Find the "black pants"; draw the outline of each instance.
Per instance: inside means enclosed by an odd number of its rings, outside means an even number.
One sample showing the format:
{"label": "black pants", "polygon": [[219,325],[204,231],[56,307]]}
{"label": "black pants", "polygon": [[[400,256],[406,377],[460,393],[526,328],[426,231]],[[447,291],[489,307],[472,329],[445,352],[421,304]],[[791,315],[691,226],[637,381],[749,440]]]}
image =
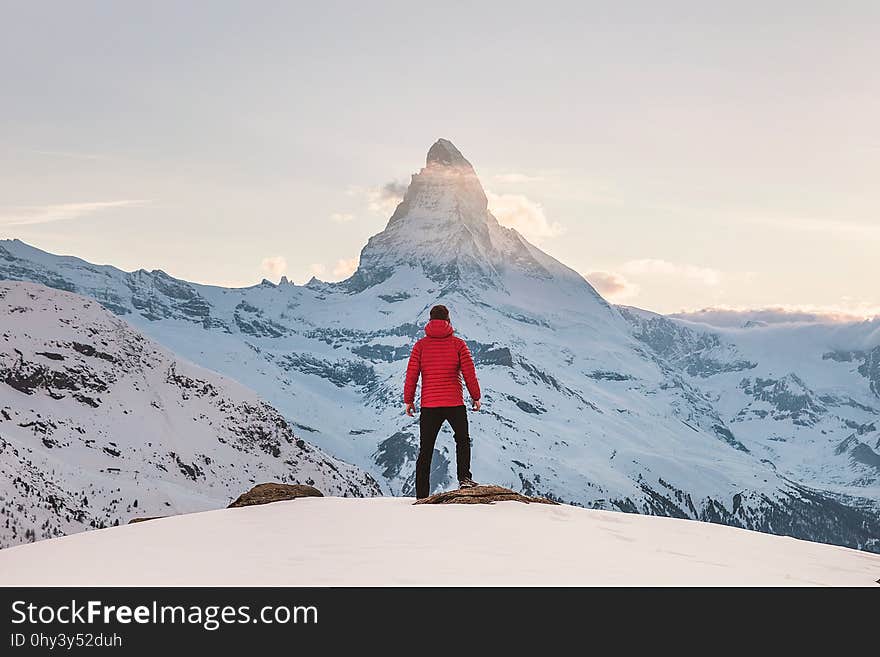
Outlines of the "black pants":
{"label": "black pants", "polygon": [[448,421],[453,430],[456,447],[457,473],[459,481],[471,478],[470,465],[471,449],[466,407],[462,405],[451,407],[421,407],[420,412],[420,448],[416,466],[416,492],[417,498],[423,498],[428,496],[430,491],[430,480],[431,462],[436,439],[444,421]]}

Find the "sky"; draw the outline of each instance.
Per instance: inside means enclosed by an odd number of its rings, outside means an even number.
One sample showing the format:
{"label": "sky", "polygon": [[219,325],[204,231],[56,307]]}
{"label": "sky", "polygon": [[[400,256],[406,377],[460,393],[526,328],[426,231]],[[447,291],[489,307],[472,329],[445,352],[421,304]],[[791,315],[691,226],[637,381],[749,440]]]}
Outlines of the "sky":
{"label": "sky", "polygon": [[296,282],[349,276],[368,237],[383,229],[399,195],[437,137],[450,138],[476,167],[497,218],[585,276],[610,300],[666,313],[712,308],[727,312],[767,309],[862,317],[880,313],[880,38],[879,2],[448,2],[61,2],[0,2],[0,238],[19,238],[40,248],[128,269],[158,269],[187,280],[238,287],[285,275]]}

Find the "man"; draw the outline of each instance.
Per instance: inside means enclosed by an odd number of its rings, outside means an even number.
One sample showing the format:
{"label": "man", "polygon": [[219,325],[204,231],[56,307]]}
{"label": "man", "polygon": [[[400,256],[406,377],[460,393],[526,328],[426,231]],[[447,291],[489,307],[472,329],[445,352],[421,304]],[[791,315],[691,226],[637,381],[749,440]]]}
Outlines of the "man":
{"label": "man", "polygon": [[449,320],[449,311],[444,305],[437,305],[430,310],[430,320],[425,328],[426,337],[419,340],[413,348],[408,364],[404,389],[405,410],[408,416],[413,417],[417,382],[421,374],[420,447],[416,467],[416,496],[420,499],[429,496],[431,462],[436,439],[444,421],[448,421],[453,430],[456,447],[457,473],[460,488],[476,487],[470,471],[470,441],[467,416],[462,389],[462,375],[471,398],[474,412],[481,409],[481,393],[470,351],[464,341],[453,335],[454,330]]}

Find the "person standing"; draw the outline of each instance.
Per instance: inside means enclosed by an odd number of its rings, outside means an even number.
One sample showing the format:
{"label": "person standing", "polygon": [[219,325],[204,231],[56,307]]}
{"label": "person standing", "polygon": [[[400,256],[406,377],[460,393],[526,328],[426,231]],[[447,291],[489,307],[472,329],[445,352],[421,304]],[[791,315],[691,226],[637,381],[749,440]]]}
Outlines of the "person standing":
{"label": "person standing", "polygon": [[425,327],[425,336],[414,344],[407,366],[404,389],[405,413],[412,418],[415,413],[415,397],[418,381],[421,376],[420,433],[420,447],[416,465],[416,496],[420,499],[429,496],[431,462],[436,439],[444,422],[448,422],[453,429],[456,449],[457,475],[460,489],[477,486],[470,473],[471,447],[467,414],[462,387],[463,378],[472,402],[472,410],[479,411],[481,407],[481,392],[472,357],[465,341],[455,336],[447,307],[437,304],[430,310],[430,320]]}

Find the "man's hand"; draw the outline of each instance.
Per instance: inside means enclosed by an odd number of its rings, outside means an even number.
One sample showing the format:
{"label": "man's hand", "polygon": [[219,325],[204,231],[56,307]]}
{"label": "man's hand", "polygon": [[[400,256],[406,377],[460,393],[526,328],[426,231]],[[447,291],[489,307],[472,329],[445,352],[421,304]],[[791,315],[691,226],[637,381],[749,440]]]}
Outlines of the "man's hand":
{"label": "man's hand", "polygon": [[415,408],[414,403],[406,403],[405,405],[405,409],[406,415],[412,417],[414,416]]}
{"label": "man's hand", "polygon": [[474,400],[472,403],[472,409],[475,411],[480,411],[481,409],[481,401],[479,400]]}

